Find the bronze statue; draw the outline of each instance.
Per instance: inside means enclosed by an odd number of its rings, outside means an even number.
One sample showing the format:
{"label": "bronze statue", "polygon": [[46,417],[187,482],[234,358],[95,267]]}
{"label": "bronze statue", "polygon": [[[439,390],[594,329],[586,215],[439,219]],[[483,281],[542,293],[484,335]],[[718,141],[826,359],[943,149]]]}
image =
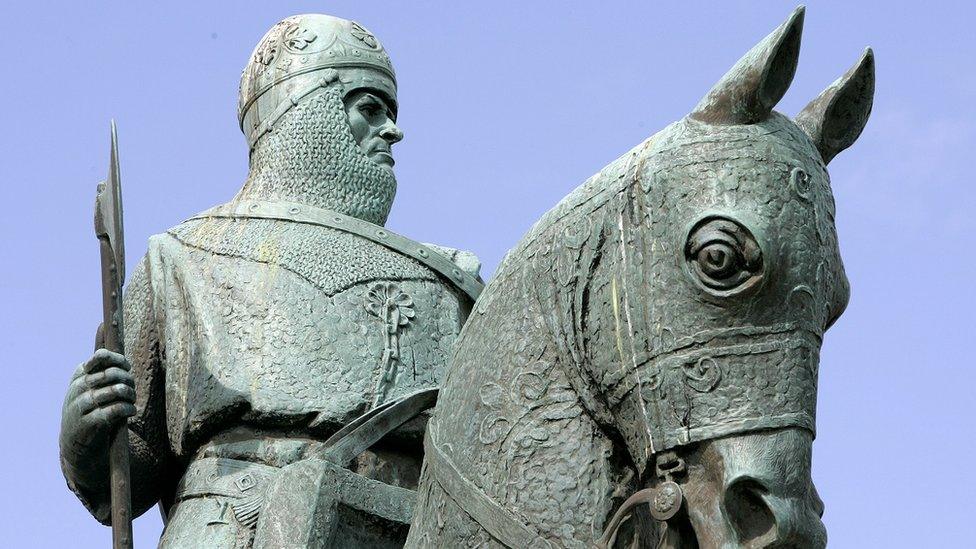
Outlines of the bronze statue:
{"label": "bronze statue", "polygon": [[[396,120],[396,80],[388,55],[375,37],[357,23],[323,15],[302,15],[286,18],[271,29],[256,48],[241,78],[239,119],[250,149],[250,173],[233,201],[204,212],[149,240],[148,251],[128,280],[124,301],[125,357],[101,349],[77,369],[65,401],[61,439],[62,465],[70,486],[98,520],[109,521],[107,446],[112,427],[128,419],[133,511],[137,516],[159,501],[167,521],[160,547],[276,547],[330,543],[403,543],[420,466],[424,418],[383,416],[385,423],[363,421],[344,431],[358,416],[438,384],[454,342],[480,289],[478,258],[468,252],[420,244],[383,228],[396,190],[391,147],[403,137]],[[331,500],[305,477],[313,476],[347,486]],[[386,509],[371,504],[371,498],[385,498]],[[356,452],[383,436],[387,438],[364,452]]]}
{"label": "bronze statue", "polygon": [[797,65],[804,12],[801,7],[730,70],[686,117],[665,128],[605,167],[547,213],[509,254],[482,296],[477,259],[470,253],[412,242],[383,228],[395,190],[390,147],[403,136],[396,127],[396,84],[390,61],[376,38],[356,23],[321,15],[294,16],[276,25],[258,45],[242,77],[239,119],[250,146],[250,175],[236,198],[150,239],[148,253],[129,280],[124,301],[125,356],[102,349],[78,368],[66,398],[61,437],[62,461],[70,486],[98,519],[109,520],[108,440],[113,428],[128,422],[133,512],[140,513],[159,501],[168,520],[160,547],[662,547],[824,547],[823,503],[809,478],[822,335],[844,310],[849,290],[839,253],[827,164],[861,134],[872,108],[875,66],[871,50],[792,120],[772,110],[790,86]]}
{"label": "bronze statue", "polygon": [[823,333],[845,309],[849,289],[837,247],[833,204],[826,164],[860,135],[872,107],[874,69],[871,51],[792,120],[772,110],[789,86],[797,65],[803,17],[802,7],[737,63],[688,116],[662,130],[602,169],[544,216],[507,257],[477,303],[456,349],[427,433],[424,471],[408,547],[629,547],[635,536],[646,547],[824,547],[827,535],[820,518],[824,507],[810,479],[819,351]]}

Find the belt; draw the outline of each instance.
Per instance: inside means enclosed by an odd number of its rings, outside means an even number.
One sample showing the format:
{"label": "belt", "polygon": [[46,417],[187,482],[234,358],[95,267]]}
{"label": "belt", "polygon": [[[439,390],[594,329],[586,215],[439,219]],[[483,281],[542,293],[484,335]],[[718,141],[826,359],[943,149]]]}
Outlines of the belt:
{"label": "belt", "polygon": [[223,496],[237,500],[231,504],[235,517],[241,525],[249,528],[255,526],[270,483],[279,472],[278,468],[257,463],[226,458],[202,458],[192,462],[178,485],[175,498],[177,502],[196,497],[211,496]]}
{"label": "belt", "polygon": [[278,468],[258,463],[224,458],[202,458],[192,462],[178,485],[175,499],[180,500],[198,496],[215,495],[238,498],[246,497],[265,490],[269,481],[279,472]]}

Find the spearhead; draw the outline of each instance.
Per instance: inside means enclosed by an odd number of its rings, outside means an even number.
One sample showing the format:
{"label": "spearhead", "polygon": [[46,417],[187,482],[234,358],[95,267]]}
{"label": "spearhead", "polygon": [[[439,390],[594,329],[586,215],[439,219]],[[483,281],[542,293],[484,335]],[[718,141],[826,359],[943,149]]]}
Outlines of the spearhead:
{"label": "spearhead", "polygon": [[107,239],[114,261],[120,288],[124,277],[125,261],[124,254],[123,217],[116,123],[112,120],[111,125],[111,137],[109,170],[107,180],[99,184],[97,191],[94,223],[96,236],[100,239]]}

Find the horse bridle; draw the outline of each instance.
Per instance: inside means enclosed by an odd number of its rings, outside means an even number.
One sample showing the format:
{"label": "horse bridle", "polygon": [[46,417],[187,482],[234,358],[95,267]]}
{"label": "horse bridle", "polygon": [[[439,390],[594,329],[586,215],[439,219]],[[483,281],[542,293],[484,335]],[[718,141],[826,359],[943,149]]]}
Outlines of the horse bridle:
{"label": "horse bridle", "polygon": [[[426,466],[441,489],[473,520],[497,540],[507,547],[515,549],[545,547],[553,545],[498,503],[473,482],[463,476],[453,461],[439,446],[428,428],[424,441]],[[672,450],[657,455],[655,462],[655,471],[659,481],[656,486],[639,490],[626,499],[617,510],[607,525],[602,536],[592,544],[597,549],[606,549],[612,546],[622,524],[643,504],[648,504],[651,516],[656,520],[667,524],[681,517],[685,508],[683,491],[676,479],[680,478],[686,470],[684,461]]]}
{"label": "horse bridle", "polygon": [[601,538],[594,544],[597,549],[607,549],[612,546],[620,527],[637,509],[639,505],[648,504],[651,516],[658,521],[667,524],[676,519],[684,512],[684,494],[680,484],[675,480],[686,472],[685,461],[672,450],[657,455],[655,462],[655,469],[659,482],[656,487],[642,489],[631,495],[618,509],[608,523]]}

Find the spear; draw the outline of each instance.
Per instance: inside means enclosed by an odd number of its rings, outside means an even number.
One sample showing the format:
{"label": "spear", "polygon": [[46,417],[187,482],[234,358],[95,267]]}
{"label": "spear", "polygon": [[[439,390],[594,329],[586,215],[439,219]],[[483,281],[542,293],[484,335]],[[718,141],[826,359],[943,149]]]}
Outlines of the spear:
{"label": "spear", "polygon": [[[103,336],[105,349],[123,354],[122,290],[125,267],[121,196],[116,125],[113,119],[111,126],[110,164],[107,181],[98,185],[95,209],[95,232],[100,244],[103,309]],[[132,549],[131,502],[128,435],[127,425],[123,422],[111,436],[109,462],[110,466],[111,516],[114,549]]]}

